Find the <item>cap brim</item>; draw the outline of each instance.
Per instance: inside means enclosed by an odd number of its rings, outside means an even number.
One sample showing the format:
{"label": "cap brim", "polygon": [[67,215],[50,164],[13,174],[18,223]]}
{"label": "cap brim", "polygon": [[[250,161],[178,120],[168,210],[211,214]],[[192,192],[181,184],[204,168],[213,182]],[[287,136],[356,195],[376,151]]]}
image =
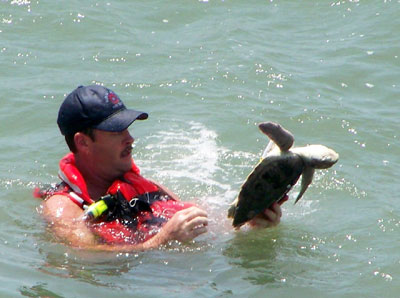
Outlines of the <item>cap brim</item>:
{"label": "cap brim", "polygon": [[93,126],[93,128],[105,131],[115,132],[119,132],[124,130],[128,128],[135,120],[144,120],[148,118],[148,114],[147,113],[130,109],[123,109],[114,114],[97,125]]}

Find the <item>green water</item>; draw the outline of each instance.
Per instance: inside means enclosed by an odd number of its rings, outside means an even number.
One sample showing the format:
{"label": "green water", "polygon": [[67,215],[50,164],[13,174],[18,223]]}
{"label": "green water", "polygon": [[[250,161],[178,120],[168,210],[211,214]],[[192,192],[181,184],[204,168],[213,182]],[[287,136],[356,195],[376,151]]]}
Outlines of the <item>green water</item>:
{"label": "green water", "polygon": [[[399,1],[124,1],[54,1],[2,0],[0,6],[0,263],[0,297],[158,297],[393,297],[397,297],[400,284],[400,211],[399,205],[400,149],[399,139],[400,41],[400,5]],[[30,196],[34,185],[57,181],[57,163],[68,150],[55,124],[58,108],[65,95],[80,84],[102,83],[118,93],[127,106],[149,112],[149,119],[131,126],[136,140],[133,156],[145,176],[159,181],[188,201],[195,201],[209,212],[210,226],[208,234],[185,246],[174,245],[155,251],[124,254],[76,251],[57,242],[47,230],[36,210],[40,202]],[[296,205],[292,203],[300,187],[295,187],[283,208],[284,214],[280,226],[270,230],[233,232],[225,216],[228,205],[235,197],[241,184],[261,154],[268,140],[257,130],[256,123],[268,120],[277,121],[293,132],[298,145],[321,143],[333,148],[340,154],[340,161],[331,169],[318,172],[304,198]]]}

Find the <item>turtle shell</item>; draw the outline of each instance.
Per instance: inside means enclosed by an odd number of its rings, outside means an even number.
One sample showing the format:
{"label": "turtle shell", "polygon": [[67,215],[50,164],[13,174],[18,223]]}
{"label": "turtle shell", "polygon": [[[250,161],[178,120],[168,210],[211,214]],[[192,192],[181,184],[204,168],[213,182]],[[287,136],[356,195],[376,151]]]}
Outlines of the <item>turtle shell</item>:
{"label": "turtle shell", "polygon": [[304,163],[301,157],[296,154],[290,153],[279,155],[266,157],[256,166],[242,186],[238,196],[238,201],[234,211],[233,227],[236,227],[241,225],[253,218],[267,208],[269,208],[274,202],[279,200],[295,185],[302,173],[304,168]]}

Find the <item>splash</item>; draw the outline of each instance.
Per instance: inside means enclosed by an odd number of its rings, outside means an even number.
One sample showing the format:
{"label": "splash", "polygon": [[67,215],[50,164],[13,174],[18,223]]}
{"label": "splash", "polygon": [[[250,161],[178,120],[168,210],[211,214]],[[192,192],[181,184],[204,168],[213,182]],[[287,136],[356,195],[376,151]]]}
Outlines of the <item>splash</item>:
{"label": "splash", "polygon": [[139,160],[136,157],[137,162],[143,170],[144,176],[151,177],[163,183],[181,195],[202,197],[212,195],[218,196],[231,190],[230,185],[220,181],[219,177],[223,171],[221,160],[227,150],[218,144],[218,136],[216,132],[197,122],[192,121],[183,127],[178,124],[173,124],[165,130],[161,130],[150,136],[147,137],[142,141],[146,144],[143,150],[138,154]]}

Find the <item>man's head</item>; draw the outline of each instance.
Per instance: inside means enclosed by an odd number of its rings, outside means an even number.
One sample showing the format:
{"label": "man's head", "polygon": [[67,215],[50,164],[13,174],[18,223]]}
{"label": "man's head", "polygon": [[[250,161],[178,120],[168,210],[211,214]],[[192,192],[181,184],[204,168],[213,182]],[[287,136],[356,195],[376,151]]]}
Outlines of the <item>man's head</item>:
{"label": "man's head", "polygon": [[123,103],[113,91],[104,87],[96,85],[90,86],[80,86],[73,91],[66,97],[59,110],[57,122],[61,132],[65,136],[68,146],[72,152],[76,152],[76,148],[74,142],[74,136],[78,131],[93,137],[93,129],[96,129],[109,132],[121,132],[125,130],[137,119],[142,120],[147,119],[148,114],[146,113],[126,108]]}

